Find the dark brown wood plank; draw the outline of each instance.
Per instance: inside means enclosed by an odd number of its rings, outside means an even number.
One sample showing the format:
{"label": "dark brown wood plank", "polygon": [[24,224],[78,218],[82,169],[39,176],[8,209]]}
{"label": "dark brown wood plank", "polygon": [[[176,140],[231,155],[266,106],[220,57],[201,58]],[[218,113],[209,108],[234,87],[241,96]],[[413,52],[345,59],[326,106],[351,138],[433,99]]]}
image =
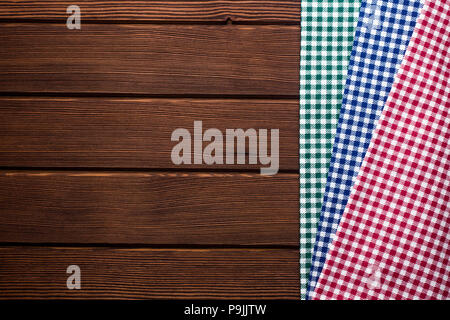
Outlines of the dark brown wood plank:
{"label": "dark brown wood plank", "polygon": [[280,161],[280,169],[298,170],[298,101],[294,100],[176,99],[129,99],[107,98],[31,98],[0,97],[0,166],[40,167],[163,168],[201,168],[207,170],[215,168],[226,168],[237,169],[266,167],[268,165],[189,165],[175,166],[171,160],[171,150],[178,142],[171,142],[171,133],[178,128],[187,128],[193,136],[194,121],[202,120],[204,132],[210,128],[218,128],[224,133],[229,129],[279,129]]}
{"label": "dark brown wood plank", "polygon": [[298,245],[298,174],[280,174],[270,177],[250,174],[139,172],[56,172],[0,171],[0,242],[25,243],[48,243],[161,244],[238,245]]}
{"label": "dark brown wood plank", "polygon": [[[59,248],[37,247],[0,247],[0,299],[41,299],[58,298],[83,299],[88,298],[115,299],[172,298],[178,299],[213,298],[225,299],[229,298],[242,299],[247,298],[270,299],[298,299],[299,288],[298,251],[287,249],[125,249],[99,248]],[[66,286],[67,277],[66,270],[69,265],[78,265],[81,270],[81,290],[68,290]]]}
{"label": "dark brown wood plank", "polygon": [[[300,0],[285,0],[275,1],[265,0],[243,1],[206,0],[190,1],[113,1],[77,0],[76,4],[80,7],[83,20],[135,21],[225,21],[230,18],[234,21],[270,22],[298,23],[300,18]],[[76,3],[72,1],[15,1],[0,1],[0,19],[67,19],[66,8]]]}
{"label": "dark brown wood plank", "polygon": [[0,29],[0,92],[55,93],[91,93],[173,95],[257,95],[298,96],[299,52],[299,26],[155,25],[84,24],[81,30],[69,30],[62,24],[5,23]]}

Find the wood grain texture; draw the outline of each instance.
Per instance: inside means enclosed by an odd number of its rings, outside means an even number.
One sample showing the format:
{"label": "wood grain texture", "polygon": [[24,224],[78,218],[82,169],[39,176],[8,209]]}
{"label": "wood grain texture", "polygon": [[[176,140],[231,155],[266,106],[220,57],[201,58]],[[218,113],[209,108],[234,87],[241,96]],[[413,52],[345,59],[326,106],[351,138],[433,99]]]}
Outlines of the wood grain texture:
{"label": "wood grain texture", "polygon": [[84,24],[81,30],[68,30],[63,24],[4,23],[0,30],[0,92],[43,93],[91,93],[167,95],[255,95],[298,96],[299,52],[299,26],[293,26],[157,25]]}
{"label": "wood grain texture", "polygon": [[[57,298],[84,299],[88,298],[103,299],[181,298],[188,299],[232,298],[237,299],[298,299],[298,251],[286,249],[204,249],[200,250],[176,249],[133,249],[26,247],[0,247],[0,298],[44,299]],[[81,290],[67,290],[66,285],[67,276],[66,268],[70,265],[78,265],[81,270]]]}
{"label": "wood grain texture", "polygon": [[298,170],[298,101],[294,100],[176,99],[127,99],[105,98],[17,98],[0,97],[0,166],[37,167],[161,168],[201,168],[207,170],[217,168],[243,169],[248,168],[258,169],[268,165],[189,165],[175,166],[171,160],[171,150],[178,142],[171,142],[171,133],[178,128],[187,128],[193,136],[194,121],[202,119],[204,131],[210,128],[218,128],[224,133],[229,129],[280,129],[280,169]]}
{"label": "wood grain texture", "polygon": [[[298,170],[298,86],[300,38],[300,2],[296,0],[225,1],[221,0],[177,1],[107,1],[81,0],[74,3],[66,1],[0,1],[0,168],[0,257],[0,298],[7,299],[157,299],[233,298],[238,299],[299,299],[298,174],[283,173],[267,178],[247,169],[257,169],[261,165],[174,167],[170,159],[172,130],[181,127],[192,130],[193,120],[202,120],[204,128],[280,129],[280,169],[292,171]],[[82,30],[68,30],[65,25],[67,5],[81,6]],[[73,264],[80,265],[82,273],[82,290],[68,290],[66,268]],[[200,172],[195,169],[212,170],[216,172]]]}
{"label": "wood grain texture", "polygon": [[266,178],[257,174],[188,173],[96,172],[55,172],[0,171],[0,242],[37,243],[95,243],[118,244],[124,243],[141,244],[275,245],[298,245],[298,174],[280,174]]}
{"label": "wood grain texture", "polygon": [[[83,20],[110,21],[198,21],[225,21],[229,18],[233,21],[272,22],[298,23],[300,18],[300,0],[286,0],[272,1],[268,0],[240,1],[209,0],[187,1],[109,1],[83,0],[77,0],[76,4],[80,7]],[[66,8],[75,3],[71,1],[43,1],[16,0],[12,1],[0,1],[0,19],[67,19]]]}

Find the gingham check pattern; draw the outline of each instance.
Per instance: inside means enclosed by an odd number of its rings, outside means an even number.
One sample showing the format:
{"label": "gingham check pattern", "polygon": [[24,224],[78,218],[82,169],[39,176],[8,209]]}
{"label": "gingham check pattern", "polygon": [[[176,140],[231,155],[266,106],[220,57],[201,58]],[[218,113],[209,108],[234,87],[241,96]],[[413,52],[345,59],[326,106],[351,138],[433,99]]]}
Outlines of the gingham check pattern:
{"label": "gingham check pattern", "polygon": [[331,153],[332,144],[342,100],[342,96],[357,18],[359,12],[360,0],[301,0],[301,48],[300,89],[300,214],[300,288],[301,298],[305,297],[311,262],[313,248],[316,235],[316,229],[321,210],[321,205]]}
{"label": "gingham check pattern", "polygon": [[396,72],[406,49],[421,7],[421,0],[362,0],[361,8],[348,70],[347,78],[333,150],[316,238],[311,268],[310,279],[308,287],[308,294],[312,293],[322,268],[330,244],[335,233],[349,196],[351,188],[368,146],[377,120],[380,115],[392,86]]}
{"label": "gingham check pattern", "polygon": [[315,298],[325,299],[450,299],[450,82],[450,28],[450,2],[446,0],[428,0],[425,4],[409,47],[365,158],[325,265],[315,292]]}

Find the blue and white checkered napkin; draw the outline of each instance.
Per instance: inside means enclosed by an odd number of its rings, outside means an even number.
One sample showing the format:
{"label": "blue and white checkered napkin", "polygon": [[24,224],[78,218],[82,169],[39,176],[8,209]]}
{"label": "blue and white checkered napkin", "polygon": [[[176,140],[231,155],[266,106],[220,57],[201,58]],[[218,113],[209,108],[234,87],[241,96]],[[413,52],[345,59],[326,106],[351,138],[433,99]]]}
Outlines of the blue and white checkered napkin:
{"label": "blue and white checkered napkin", "polygon": [[345,89],[334,143],[333,150],[316,238],[308,288],[308,296],[312,294],[324,263],[329,246],[333,239],[359,169],[371,139],[372,133],[391,89],[396,72],[401,62],[414,28],[423,0],[362,0],[359,18],[349,64]]}

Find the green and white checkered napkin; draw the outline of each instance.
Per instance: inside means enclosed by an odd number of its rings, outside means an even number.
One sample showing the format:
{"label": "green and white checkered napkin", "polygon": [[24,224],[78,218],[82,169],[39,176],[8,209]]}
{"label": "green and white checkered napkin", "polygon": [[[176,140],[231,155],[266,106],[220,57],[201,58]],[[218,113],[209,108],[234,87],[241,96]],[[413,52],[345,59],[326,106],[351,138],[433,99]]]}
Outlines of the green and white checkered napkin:
{"label": "green and white checkered napkin", "polygon": [[321,211],[323,193],[326,183],[334,136],[340,110],[348,63],[353,43],[354,31],[359,14],[360,0],[301,0],[300,98],[300,269],[300,296],[304,300],[309,275],[317,225]]}

